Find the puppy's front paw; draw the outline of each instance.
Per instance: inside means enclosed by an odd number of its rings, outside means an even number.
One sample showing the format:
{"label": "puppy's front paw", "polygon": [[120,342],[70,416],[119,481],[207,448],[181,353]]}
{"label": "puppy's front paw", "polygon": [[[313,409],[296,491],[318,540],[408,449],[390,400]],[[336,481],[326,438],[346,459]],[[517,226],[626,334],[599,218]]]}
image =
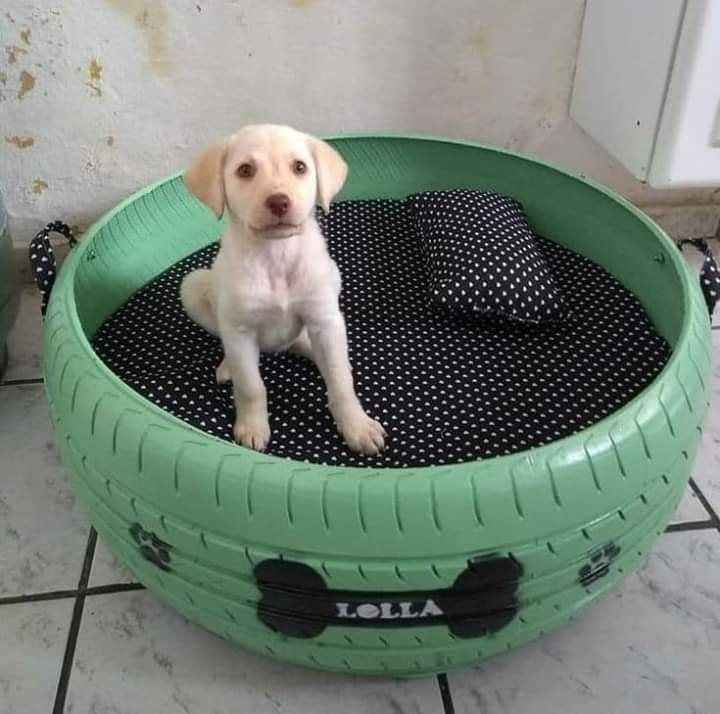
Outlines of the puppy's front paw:
{"label": "puppy's front paw", "polygon": [[233,429],[233,434],[235,441],[249,448],[260,451],[264,451],[270,439],[271,432],[268,420],[265,416],[247,413],[238,417],[235,422]]}
{"label": "puppy's front paw", "polygon": [[226,358],[223,359],[216,369],[216,381],[218,385],[221,385],[232,381],[232,377],[229,365]]}
{"label": "puppy's front paw", "polygon": [[384,449],[386,433],[382,425],[370,417],[361,410],[344,419],[338,425],[339,430],[345,441],[352,450],[367,455],[375,455]]}

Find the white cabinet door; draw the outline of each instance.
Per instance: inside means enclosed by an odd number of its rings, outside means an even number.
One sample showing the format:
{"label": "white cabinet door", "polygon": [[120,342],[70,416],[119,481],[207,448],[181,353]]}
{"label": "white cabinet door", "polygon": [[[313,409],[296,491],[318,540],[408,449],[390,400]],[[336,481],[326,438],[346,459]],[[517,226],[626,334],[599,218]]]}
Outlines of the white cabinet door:
{"label": "white cabinet door", "polygon": [[720,0],[691,0],[687,5],[680,33],[649,176],[650,184],[658,186],[680,186],[720,184]]}
{"label": "white cabinet door", "polygon": [[578,123],[637,177],[657,188],[720,185],[720,0],[587,0],[570,113]]}

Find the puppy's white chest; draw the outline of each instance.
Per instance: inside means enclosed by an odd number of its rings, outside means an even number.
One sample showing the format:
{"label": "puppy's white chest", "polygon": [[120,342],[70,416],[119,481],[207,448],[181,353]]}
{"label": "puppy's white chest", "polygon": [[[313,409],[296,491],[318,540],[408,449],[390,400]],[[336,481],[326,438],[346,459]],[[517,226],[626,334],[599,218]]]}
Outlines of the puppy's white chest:
{"label": "puppy's white chest", "polygon": [[295,299],[295,292],[290,271],[282,268],[285,266],[275,267],[260,266],[256,268],[243,278],[240,289],[242,293],[241,302],[248,305],[265,319],[285,320],[292,311],[292,307]]}
{"label": "puppy's white chest", "polygon": [[324,240],[313,222],[302,235],[287,240],[266,242],[234,241],[232,235],[227,236],[215,261],[220,280],[219,293],[220,322],[229,330],[254,331],[262,351],[284,350],[297,338],[309,318],[337,313],[337,299],[340,287],[339,272],[327,253]]}
{"label": "puppy's white chest", "polygon": [[249,280],[242,281],[237,287],[237,297],[238,321],[255,329],[260,347],[264,352],[284,349],[296,339],[302,327],[301,319],[296,309],[296,300],[291,283],[284,274],[256,271]]}

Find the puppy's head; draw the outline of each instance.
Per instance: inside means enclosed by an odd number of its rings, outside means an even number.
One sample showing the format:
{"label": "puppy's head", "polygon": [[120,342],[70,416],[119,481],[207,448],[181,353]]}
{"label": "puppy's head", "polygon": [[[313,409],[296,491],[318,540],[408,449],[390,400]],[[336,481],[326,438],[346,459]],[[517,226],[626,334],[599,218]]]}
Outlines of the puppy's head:
{"label": "puppy's head", "polygon": [[220,217],[226,209],[249,230],[261,238],[287,238],[300,232],[318,204],[327,211],[333,198],[344,185],[348,167],[338,152],[325,142],[287,127],[272,125],[256,125],[243,128],[222,144],[210,147],[197,158],[184,175],[187,187]]}

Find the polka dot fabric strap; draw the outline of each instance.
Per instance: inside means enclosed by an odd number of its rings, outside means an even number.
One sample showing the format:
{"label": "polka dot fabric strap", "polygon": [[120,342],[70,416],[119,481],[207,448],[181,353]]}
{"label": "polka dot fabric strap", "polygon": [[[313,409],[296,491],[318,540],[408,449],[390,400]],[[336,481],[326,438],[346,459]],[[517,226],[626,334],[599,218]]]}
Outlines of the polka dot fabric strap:
{"label": "polka dot fabric strap", "polygon": [[71,228],[66,224],[60,221],[54,221],[47,224],[42,230],[37,233],[30,243],[29,256],[34,278],[42,297],[41,308],[42,315],[45,315],[49,298],[56,275],[56,260],[50,238],[50,233],[59,233],[67,239],[71,248],[77,243]]}
{"label": "polka dot fabric strap", "polygon": [[691,245],[704,254],[705,258],[700,273],[700,286],[711,317],[720,296],[720,272],[715,258],[706,240],[702,239],[685,239],[678,243],[681,250],[687,245]]}

